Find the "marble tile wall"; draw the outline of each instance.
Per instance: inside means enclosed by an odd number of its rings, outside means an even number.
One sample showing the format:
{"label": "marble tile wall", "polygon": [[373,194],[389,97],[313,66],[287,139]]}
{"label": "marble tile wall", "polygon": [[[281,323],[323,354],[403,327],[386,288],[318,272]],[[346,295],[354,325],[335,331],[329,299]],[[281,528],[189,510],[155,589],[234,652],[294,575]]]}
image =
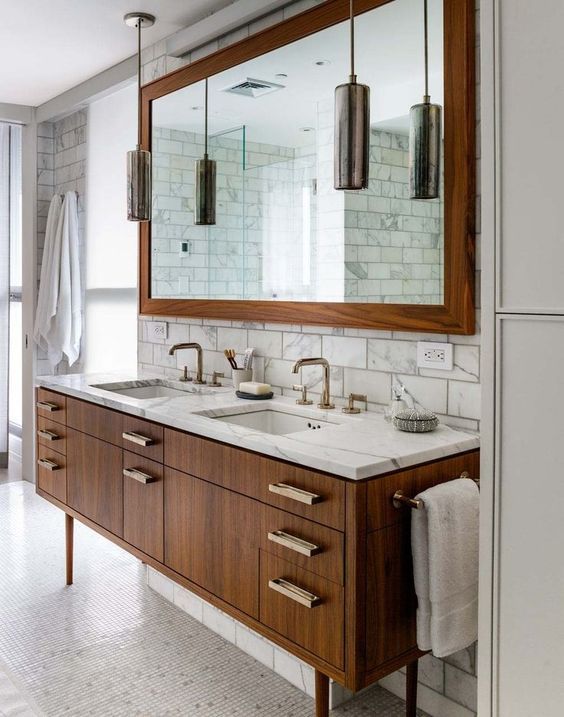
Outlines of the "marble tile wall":
{"label": "marble tile wall", "polygon": [[[86,138],[87,118],[87,110],[79,110],[55,122],[45,122],[38,125],[37,215],[37,244],[38,276],[40,276],[47,217],[50,202],[54,193],[62,194],[68,191],[78,191],[79,244],[83,279],[82,286],[84,291],[85,245]],[[45,375],[53,373],[51,367],[43,351],[38,348],[36,362],[36,375]],[[66,361],[61,362],[56,373],[79,373],[83,370],[80,358],[70,370]]]}
{"label": "marble tile wall", "polygon": [[[229,371],[220,349],[233,346],[239,353],[248,345],[256,347],[259,354],[257,377],[263,376],[273,384],[278,392],[290,393],[290,367],[295,357],[320,352],[333,363],[333,388],[340,404],[349,391],[369,393],[370,409],[388,401],[392,378],[398,375],[421,403],[436,411],[450,424],[479,429],[480,413],[480,343],[479,320],[480,274],[480,220],[478,199],[476,300],[478,326],[476,336],[463,337],[347,329],[331,329],[303,325],[255,324],[225,321],[170,319],[168,342],[153,342],[148,339],[147,323],[152,317],[139,317],[139,366],[162,374],[177,373],[183,357],[178,356],[178,365],[166,355],[166,343],[187,338],[200,342],[205,349],[206,370]],[[443,661],[430,657],[423,659],[419,688],[423,708],[434,717],[474,717],[476,710],[476,685],[475,652],[473,648]],[[182,59],[166,56],[166,40],[144,50],[143,78],[146,82],[207,55],[240,39],[315,5],[319,5],[324,0],[299,0],[278,11],[196,49]],[[416,343],[418,339],[448,341],[454,343],[455,367],[451,373],[416,369]],[[402,696],[404,675],[399,671],[382,681],[386,688]],[[319,380],[314,368],[305,378],[313,389],[319,391]],[[478,121],[477,175],[480,175],[479,112],[477,107]],[[479,0],[476,0],[476,22],[479,27]],[[274,669],[281,670],[281,665],[274,664]]]}

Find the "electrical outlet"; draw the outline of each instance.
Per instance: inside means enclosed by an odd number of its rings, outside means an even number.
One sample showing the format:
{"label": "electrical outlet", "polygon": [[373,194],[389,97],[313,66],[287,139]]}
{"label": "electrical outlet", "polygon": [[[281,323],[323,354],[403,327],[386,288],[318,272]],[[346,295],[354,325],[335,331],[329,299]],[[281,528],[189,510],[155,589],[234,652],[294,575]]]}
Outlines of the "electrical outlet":
{"label": "electrical outlet", "polygon": [[168,337],[168,326],[167,322],[148,322],[147,327],[147,336],[150,341],[152,339],[157,340],[166,340]]}
{"label": "electrical outlet", "polygon": [[449,343],[435,342],[418,342],[417,347],[417,364],[418,368],[424,368],[449,371],[453,369],[453,345]]}

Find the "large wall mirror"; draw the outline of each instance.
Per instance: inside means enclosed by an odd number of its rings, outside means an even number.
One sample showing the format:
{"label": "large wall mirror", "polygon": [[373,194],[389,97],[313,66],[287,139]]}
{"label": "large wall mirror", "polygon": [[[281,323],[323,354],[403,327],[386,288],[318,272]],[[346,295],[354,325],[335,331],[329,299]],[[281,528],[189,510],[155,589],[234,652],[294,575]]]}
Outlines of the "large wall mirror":
{"label": "large wall mirror", "polygon": [[[334,91],[349,75],[348,0],[329,0],[316,8],[144,87],[143,137],[152,154],[153,196],[152,222],[141,227],[141,309],[142,313],[469,333],[473,332],[473,134],[474,130],[472,9],[468,0],[428,0],[429,36],[429,86],[433,102],[444,105],[440,196],[430,201],[409,198],[409,108],[422,100],[424,84],[423,43],[423,0],[356,1],[356,71],[361,82],[371,86],[369,187],[361,191],[338,191],[333,188]],[[204,155],[205,77],[208,81],[208,154],[217,164],[216,224],[198,227],[194,222],[195,162]]]}

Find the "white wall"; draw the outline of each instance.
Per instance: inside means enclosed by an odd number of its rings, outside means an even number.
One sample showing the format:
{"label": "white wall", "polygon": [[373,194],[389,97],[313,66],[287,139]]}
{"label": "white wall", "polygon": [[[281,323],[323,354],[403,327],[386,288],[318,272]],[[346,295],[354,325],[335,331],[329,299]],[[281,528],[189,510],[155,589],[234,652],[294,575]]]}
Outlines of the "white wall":
{"label": "white wall", "polygon": [[86,286],[84,371],[135,371],[137,358],[137,225],[126,220],[126,152],[135,148],[137,137],[137,95],[135,85],[131,85],[92,103],[89,107],[87,153]]}

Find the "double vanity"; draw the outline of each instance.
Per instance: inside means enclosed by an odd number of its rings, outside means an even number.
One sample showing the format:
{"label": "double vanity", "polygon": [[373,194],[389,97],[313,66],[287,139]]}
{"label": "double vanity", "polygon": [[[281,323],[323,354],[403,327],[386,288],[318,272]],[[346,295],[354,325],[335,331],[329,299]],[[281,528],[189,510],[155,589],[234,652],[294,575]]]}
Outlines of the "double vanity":
{"label": "double vanity", "polygon": [[119,377],[70,375],[41,378],[37,391],[37,493],[67,513],[67,582],[72,582],[72,532],[74,517],[202,598],[316,668],[316,715],[328,715],[328,678],[356,692],[401,667],[408,665],[408,714],[414,715],[418,652],[415,635],[415,606],[410,550],[410,508],[394,508],[393,495],[400,489],[406,497],[467,472],[477,478],[479,467],[478,437],[443,425],[430,434],[399,433],[377,412],[348,415],[341,411],[299,406],[294,399],[280,396],[268,401],[239,400],[231,387],[185,384],[160,378],[119,381]]}

